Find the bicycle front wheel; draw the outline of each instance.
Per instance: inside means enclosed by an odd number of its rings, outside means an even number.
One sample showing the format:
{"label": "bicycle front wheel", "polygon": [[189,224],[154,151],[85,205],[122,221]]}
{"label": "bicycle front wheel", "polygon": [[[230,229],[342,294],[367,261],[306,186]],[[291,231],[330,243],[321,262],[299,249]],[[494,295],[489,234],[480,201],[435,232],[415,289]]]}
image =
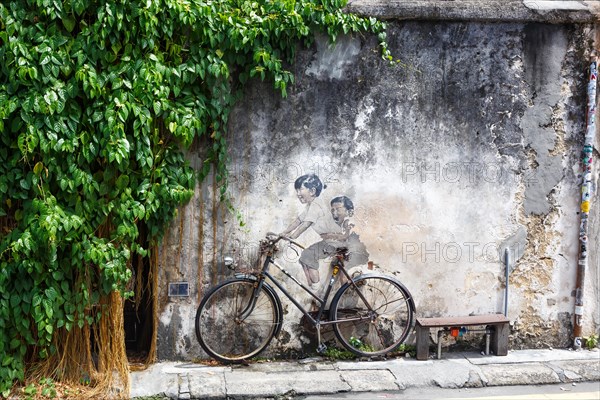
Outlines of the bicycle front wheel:
{"label": "bicycle front wheel", "polygon": [[392,277],[373,275],[365,275],[359,277],[352,282],[347,283],[339,289],[332,302],[330,317],[332,321],[337,321],[334,325],[334,331],[339,341],[350,351],[361,356],[367,356],[382,355],[394,350],[406,339],[413,325],[414,309],[414,303],[408,290],[398,281]]}
{"label": "bicycle front wheel", "polygon": [[219,285],[206,294],[199,305],[195,320],[195,327],[197,339],[204,350],[212,357],[220,361],[232,363],[241,361],[256,356],[266,348],[281,326],[282,314],[281,303],[271,288],[264,283],[254,303],[255,286],[258,281],[247,278],[240,278],[227,281]]}

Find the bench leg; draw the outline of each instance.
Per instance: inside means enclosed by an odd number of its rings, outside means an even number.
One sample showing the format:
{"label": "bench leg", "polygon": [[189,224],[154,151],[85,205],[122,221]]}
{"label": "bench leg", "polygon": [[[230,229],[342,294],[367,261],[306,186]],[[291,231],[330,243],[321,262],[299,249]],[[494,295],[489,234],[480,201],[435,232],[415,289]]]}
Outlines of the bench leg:
{"label": "bench leg", "polygon": [[506,356],[508,353],[508,346],[509,326],[508,322],[501,324],[494,325],[495,328],[492,337],[492,341],[491,346],[493,351],[495,355],[500,356]]}
{"label": "bench leg", "polygon": [[417,324],[416,327],[416,352],[417,352],[416,356],[417,360],[427,360],[429,356],[429,328],[425,328]]}

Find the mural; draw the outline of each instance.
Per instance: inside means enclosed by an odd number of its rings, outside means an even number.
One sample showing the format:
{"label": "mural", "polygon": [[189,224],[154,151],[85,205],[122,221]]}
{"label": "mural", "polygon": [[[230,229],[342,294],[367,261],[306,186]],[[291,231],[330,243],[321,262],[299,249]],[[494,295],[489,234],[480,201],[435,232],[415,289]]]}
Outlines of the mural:
{"label": "mural", "polygon": [[[229,117],[228,128],[232,159],[228,168],[234,216],[219,201],[218,189],[208,182],[198,189],[167,234],[161,248],[161,282],[190,282],[190,296],[161,298],[159,354],[164,358],[195,356],[202,350],[195,340],[181,339],[181,332],[191,332],[199,298],[213,285],[233,275],[222,261],[226,255],[234,258],[240,272],[256,270],[259,242],[267,232],[287,233],[307,248],[300,254],[282,246],[278,262],[303,285],[322,291],[328,282],[328,258],[323,251],[343,244],[351,250],[349,269],[371,269],[394,276],[410,289],[421,317],[498,313],[505,309],[505,252],[510,252],[508,314],[514,322],[515,346],[566,346],[573,326],[573,271],[578,261],[593,264],[596,238],[592,208],[594,174],[586,173],[592,164],[593,148],[577,146],[586,121],[580,91],[580,57],[577,29],[513,24],[455,24],[408,22],[389,26],[394,50],[423,71],[388,67],[371,62],[370,47],[357,38],[345,37],[338,40],[339,64],[320,68],[327,55],[319,50],[300,52],[295,85],[284,100],[265,82],[254,83]],[[307,338],[301,335],[301,312],[288,306],[278,351],[299,350],[307,347]],[[583,310],[584,290],[578,291],[577,321],[591,328],[598,308],[593,300]],[[308,293],[291,284],[285,287],[299,300],[310,302]],[[564,162],[583,162],[582,173],[586,186]],[[598,287],[592,279],[587,281],[589,294]],[[190,155],[190,161],[201,163],[201,158]],[[347,54],[361,54],[349,60]]]}
{"label": "mural", "polygon": [[335,196],[328,201],[327,196],[323,191],[327,187],[316,174],[306,174],[297,178],[294,183],[294,188],[298,199],[305,207],[301,214],[280,234],[293,239],[297,238],[310,228],[321,237],[321,241],[312,244],[301,252],[299,262],[302,266],[308,284],[312,290],[319,290],[320,274],[319,269],[321,260],[328,259],[335,253],[335,249],[339,247],[347,247],[349,251],[349,260],[346,265],[348,269],[367,263],[369,255],[364,244],[360,240],[359,235],[353,231],[354,225],[351,220],[354,213],[354,205],[350,198],[344,195]]}

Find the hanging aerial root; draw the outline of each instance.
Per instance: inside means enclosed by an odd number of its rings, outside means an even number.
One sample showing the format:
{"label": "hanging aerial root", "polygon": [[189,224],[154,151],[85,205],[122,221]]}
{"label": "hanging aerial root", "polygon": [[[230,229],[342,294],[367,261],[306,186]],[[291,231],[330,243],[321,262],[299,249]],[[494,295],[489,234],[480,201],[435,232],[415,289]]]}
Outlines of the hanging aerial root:
{"label": "hanging aerial root", "polygon": [[[56,382],[73,387],[77,399],[129,399],[129,368],[125,348],[125,341],[123,325],[123,302],[121,296],[118,292],[113,292],[101,299],[100,304],[95,306],[88,312],[88,317],[97,312],[102,312],[102,318],[91,326],[85,324],[80,328],[77,324],[69,331],[63,328],[56,334],[54,344],[56,351],[46,359],[29,364],[27,369],[25,383],[38,383],[45,379],[49,378]],[[31,359],[39,359],[38,354],[33,354]]]}
{"label": "hanging aerial root", "polygon": [[105,398],[129,398],[129,366],[126,353],[124,328],[123,301],[121,295],[117,292],[113,292],[101,300],[102,313],[102,317],[94,330],[95,346],[98,358],[96,376],[95,376],[97,383],[96,387]]}
{"label": "hanging aerial root", "polygon": [[153,314],[152,317],[153,324],[152,325],[152,335],[151,342],[146,361],[146,364],[150,364],[156,362],[158,319],[158,262],[159,261],[158,254],[158,247],[154,244],[150,250],[150,268],[148,280],[148,289],[151,293],[152,309]]}

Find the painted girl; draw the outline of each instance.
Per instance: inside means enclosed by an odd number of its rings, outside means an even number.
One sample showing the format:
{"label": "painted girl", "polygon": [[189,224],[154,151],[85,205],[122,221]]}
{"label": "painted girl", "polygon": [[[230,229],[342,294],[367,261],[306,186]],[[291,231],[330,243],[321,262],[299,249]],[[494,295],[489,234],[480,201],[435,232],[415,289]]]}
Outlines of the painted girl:
{"label": "painted girl", "polygon": [[313,244],[302,251],[299,261],[303,268],[308,283],[311,289],[317,290],[320,279],[319,272],[319,260],[329,257],[336,247],[340,245],[338,240],[331,239],[343,234],[342,227],[335,222],[329,210],[329,204],[320,197],[322,190],[326,188],[316,174],[307,174],[296,179],[294,186],[299,201],[306,206],[302,213],[298,216],[290,226],[280,234],[295,239],[310,227],[321,236],[321,241]]}

